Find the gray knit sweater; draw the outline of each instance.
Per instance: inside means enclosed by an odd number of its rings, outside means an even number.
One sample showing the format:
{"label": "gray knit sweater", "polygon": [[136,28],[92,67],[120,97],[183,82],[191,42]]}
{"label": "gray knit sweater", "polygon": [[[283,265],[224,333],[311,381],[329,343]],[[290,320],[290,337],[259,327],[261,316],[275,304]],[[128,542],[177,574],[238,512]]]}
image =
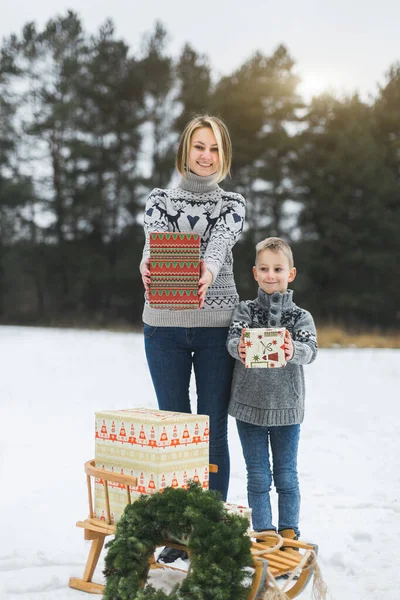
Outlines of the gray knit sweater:
{"label": "gray knit sweater", "polygon": [[207,292],[203,309],[165,310],[151,308],[146,297],[143,315],[144,323],[153,326],[198,327],[228,327],[231,321],[232,313],[239,300],[233,276],[233,265],[232,248],[238,239],[243,229],[245,213],[245,200],[240,194],[223,191],[213,180],[213,176],[201,177],[189,172],[187,179],[183,177],[176,189],[155,189],[150,193],[145,207],[144,224],[146,239],[141,265],[150,254],[149,239],[149,232],[175,231],[201,234],[201,258],[213,277],[213,281]]}
{"label": "gray knit sweater", "polygon": [[[269,295],[259,288],[257,299],[240,303],[235,309],[228,335],[227,348],[231,355],[236,358],[228,413],[239,420],[262,426],[274,426],[298,424],[302,422],[304,417],[305,384],[304,380],[303,365],[311,363],[315,359],[317,352],[316,330],[312,316],[309,312],[298,307],[292,300],[293,292],[290,290],[283,294],[278,292]],[[246,369],[239,357],[238,345],[242,329],[247,328],[270,327],[285,327],[290,332],[294,347],[294,357],[281,369]]]}

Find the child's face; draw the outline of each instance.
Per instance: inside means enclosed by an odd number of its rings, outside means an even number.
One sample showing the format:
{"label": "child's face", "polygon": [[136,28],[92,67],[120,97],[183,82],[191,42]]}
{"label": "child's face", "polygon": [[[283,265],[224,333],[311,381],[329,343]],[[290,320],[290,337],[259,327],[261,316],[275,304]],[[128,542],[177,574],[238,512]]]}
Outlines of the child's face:
{"label": "child's face", "polygon": [[282,251],[274,251],[267,249],[260,252],[257,259],[257,264],[253,268],[254,277],[263,291],[269,294],[276,292],[284,293],[287,291],[288,283],[294,280],[296,273],[295,267],[290,269],[289,261]]}

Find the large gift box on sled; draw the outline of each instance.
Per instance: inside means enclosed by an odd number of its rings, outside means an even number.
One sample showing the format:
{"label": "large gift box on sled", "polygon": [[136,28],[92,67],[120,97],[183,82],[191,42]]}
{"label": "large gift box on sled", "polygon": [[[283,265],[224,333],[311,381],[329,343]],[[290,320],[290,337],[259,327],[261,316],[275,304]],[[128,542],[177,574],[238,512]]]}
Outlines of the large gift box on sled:
{"label": "large gift box on sled", "polygon": [[150,242],[150,280],[149,303],[152,308],[165,309],[189,309],[198,308],[199,304],[198,289],[200,274],[200,235],[191,233],[151,232],[149,236]]}
{"label": "large gift box on sled", "polygon": [[[205,415],[178,413],[153,409],[135,408],[125,410],[96,412],[95,443],[95,467],[120,474],[138,476],[138,484],[136,488],[130,487],[132,502],[143,493],[150,494],[162,490],[165,486],[186,487],[188,480],[198,481],[206,490],[209,484],[209,417]],[[112,522],[117,522],[122,514],[126,505],[126,490],[124,485],[109,483],[108,488]],[[97,519],[105,518],[105,493],[104,482],[98,477],[95,482],[94,512]]]}
{"label": "large gift box on sled", "polygon": [[247,328],[243,330],[243,335],[246,351],[245,368],[277,368],[286,366],[285,352],[284,352],[285,328]]}

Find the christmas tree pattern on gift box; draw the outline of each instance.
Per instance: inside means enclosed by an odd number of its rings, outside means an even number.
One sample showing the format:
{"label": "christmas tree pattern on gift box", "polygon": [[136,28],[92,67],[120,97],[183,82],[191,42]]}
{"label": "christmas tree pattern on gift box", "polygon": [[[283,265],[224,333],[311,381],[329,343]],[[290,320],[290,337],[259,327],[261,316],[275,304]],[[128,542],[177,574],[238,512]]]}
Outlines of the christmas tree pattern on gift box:
{"label": "christmas tree pattern on gift box", "polygon": [[243,334],[246,351],[245,368],[277,368],[284,367],[286,363],[284,350],[285,328],[254,328],[252,329],[244,329]]}
{"label": "christmas tree pattern on gift box", "polygon": [[[138,478],[137,487],[129,486],[132,503],[142,494],[152,494],[168,486],[187,487],[189,479],[197,480],[207,490],[209,483],[209,417],[205,415],[179,413],[142,408],[124,410],[98,411],[95,417],[95,463],[98,468],[108,471],[133,475]],[[109,481],[108,490],[110,509],[113,514],[113,522],[118,522],[127,502],[127,494],[126,485]],[[105,508],[105,499],[104,476],[96,478],[94,489],[94,507],[96,518],[100,518]]]}
{"label": "christmas tree pattern on gift box", "polygon": [[188,309],[199,308],[198,286],[200,275],[200,235],[191,233],[150,232],[150,280],[149,303],[152,308],[167,309]]}

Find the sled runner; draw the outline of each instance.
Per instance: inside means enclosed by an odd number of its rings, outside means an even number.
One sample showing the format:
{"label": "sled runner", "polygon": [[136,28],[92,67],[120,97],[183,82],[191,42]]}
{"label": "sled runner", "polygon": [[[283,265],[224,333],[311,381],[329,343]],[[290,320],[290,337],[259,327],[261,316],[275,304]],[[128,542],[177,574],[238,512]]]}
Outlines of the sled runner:
{"label": "sled runner", "polygon": [[[254,573],[247,600],[263,600],[267,591],[271,593],[271,597],[290,600],[299,596],[314,574],[314,583],[322,584],[318,591],[321,598],[325,598],[325,592],[322,580],[315,578],[318,568],[316,561],[317,546],[300,541],[283,538],[279,535],[269,533],[262,536],[257,533],[257,538],[263,537],[263,542],[252,541],[251,552],[253,556],[253,563]],[[92,542],[82,579],[71,577],[68,584],[72,588],[94,594],[103,594],[105,586],[91,581],[99,559],[106,537],[115,534],[116,526],[112,523],[108,487],[111,483],[125,486],[127,504],[131,503],[130,487],[137,487],[137,477],[107,471],[95,467],[95,460],[85,462],[89,507],[89,517],[83,521],[79,521],[75,524],[84,530],[84,539]],[[93,499],[93,488],[95,479],[102,481],[104,486],[105,510],[104,520],[95,518]],[[175,541],[165,539],[162,545],[186,551],[190,555],[190,551],[188,547]],[[148,568],[164,568],[177,569],[172,565],[157,564],[153,555]],[[218,467],[210,464],[210,472],[217,472]],[[284,551],[284,547],[297,548],[298,551]]]}

